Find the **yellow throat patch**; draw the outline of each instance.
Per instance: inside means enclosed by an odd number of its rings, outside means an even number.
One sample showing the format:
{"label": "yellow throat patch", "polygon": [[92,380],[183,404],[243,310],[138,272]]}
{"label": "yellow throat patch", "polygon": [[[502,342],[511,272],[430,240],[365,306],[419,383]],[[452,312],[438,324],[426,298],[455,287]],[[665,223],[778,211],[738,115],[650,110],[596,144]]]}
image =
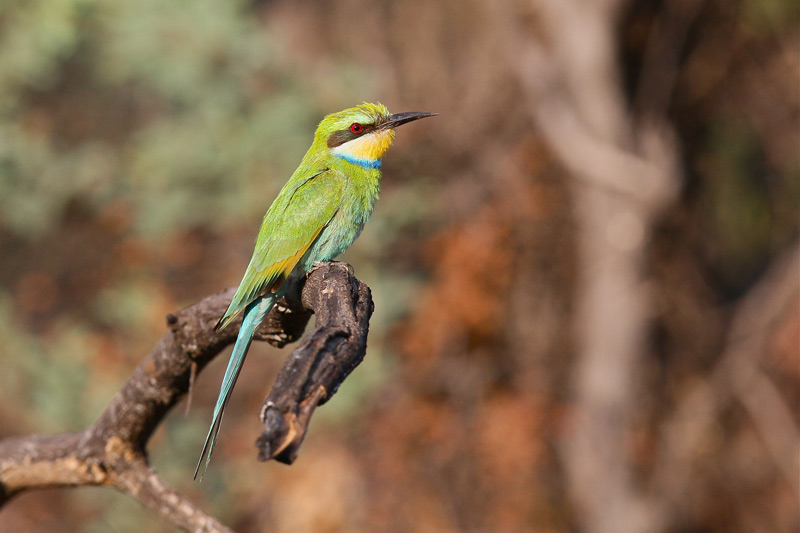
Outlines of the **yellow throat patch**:
{"label": "yellow throat patch", "polygon": [[332,149],[332,153],[351,159],[368,162],[372,162],[379,161],[391,146],[393,142],[395,133],[393,129],[387,129],[366,134],[362,136],[342,144]]}

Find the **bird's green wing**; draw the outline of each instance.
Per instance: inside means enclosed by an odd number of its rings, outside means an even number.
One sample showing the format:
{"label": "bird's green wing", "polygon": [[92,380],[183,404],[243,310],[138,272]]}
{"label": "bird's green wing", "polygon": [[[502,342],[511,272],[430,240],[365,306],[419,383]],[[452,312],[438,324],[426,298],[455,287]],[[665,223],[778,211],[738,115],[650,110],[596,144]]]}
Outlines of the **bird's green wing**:
{"label": "bird's green wing", "polygon": [[254,252],[249,265],[228,309],[219,322],[218,329],[224,328],[251,302],[265,292],[275,289],[288,277],[334,216],[340,204],[343,184],[335,172],[323,170],[296,184],[291,181],[283,188],[265,216],[257,239]]}

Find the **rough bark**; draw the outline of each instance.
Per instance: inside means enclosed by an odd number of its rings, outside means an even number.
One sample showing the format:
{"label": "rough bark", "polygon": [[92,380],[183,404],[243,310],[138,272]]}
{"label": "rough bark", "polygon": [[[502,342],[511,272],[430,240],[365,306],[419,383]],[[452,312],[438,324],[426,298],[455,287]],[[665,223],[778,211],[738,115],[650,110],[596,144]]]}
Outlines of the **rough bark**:
{"label": "rough bark", "polygon": [[345,378],[362,360],[366,350],[367,327],[373,306],[368,287],[354,278],[335,271],[326,271],[308,280],[302,295],[303,308],[315,310],[317,326],[286,362],[262,407],[260,417],[266,428],[255,444],[259,449],[259,460],[265,461],[273,458],[290,465],[296,457],[313,411],[331,397]]}
{"label": "rough bark", "polygon": [[[235,340],[241,319],[219,333],[213,329],[231,300],[234,290],[229,289],[208,297],[167,317],[168,332],[137,368],[100,417],[91,427],[76,433],[6,438],[0,441],[0,508],[22,491],[44,488],[101,485],[113,487],[130,495],[174,525],[188,531],[231,531],[160,479],[148,462],[146,448],[150,436],[169,411],[189,389],[191,380],[222,350]],[[271,311],[256,338],[280,347],[299,338],[313,312],[317,315],[316,326],[304,343],[289,356],[262,409],[261,415],[267,430],[258,441],[260,461],[274,458],[290,464],[296,457],[314,408],[331,397],[348,374],[364,359],[369,320],[373,307],[369,288],[354,277],[348,264],[332,262],[319,264]]]}

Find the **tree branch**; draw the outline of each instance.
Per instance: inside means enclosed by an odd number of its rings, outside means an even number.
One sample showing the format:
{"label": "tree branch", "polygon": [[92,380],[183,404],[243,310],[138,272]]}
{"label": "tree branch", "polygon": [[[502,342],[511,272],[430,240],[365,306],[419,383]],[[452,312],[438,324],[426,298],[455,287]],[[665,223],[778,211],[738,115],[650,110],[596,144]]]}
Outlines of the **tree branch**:
{"label": "tree branch", "polygon": [[[43,488],[96,485],[112,486],[130,495],[177,527],[192,531],[231,531],[160,479],[148,463],[146,445],[153,432],[169,411],[189,389],[191,376],[200,371],[223,349],[235,340],[241,320],[220,332],[214,331],[214,326],[229,304],[234,291],[230,289],[207,297],[167,318],[169,330],[139,366],[92,426],[78,433],[0,439],[0,507],[22,491]],[[267,429],[259,440],[259,460],[273,458],[290,464],[297,454],[314,408],[331,397],[348,374],[364,359],[369,320],[373,307],[369,288],[353,276],[351,267],[343,263],[320,263],[272,309],[256,338],[280,347],[299,338],[313,312],[317,314],[316,328],[288,359],[269,395],[261,414]]]}
{"label": "tree branch", "polygon": [[265,461],[273,458],[290,465],[296,457],[315,407],[322,404],[334,394],[341,383],[361,361],[365,353],[369,318],[374,310],[368,287],[351,276],[345,276],[340,272],[326,272],[309,279],[302,294],[304,308],[316,310],[317,327],[286,362],[262,407],[260,417],[266,428],[256,444],[259,449],[259,460]]}

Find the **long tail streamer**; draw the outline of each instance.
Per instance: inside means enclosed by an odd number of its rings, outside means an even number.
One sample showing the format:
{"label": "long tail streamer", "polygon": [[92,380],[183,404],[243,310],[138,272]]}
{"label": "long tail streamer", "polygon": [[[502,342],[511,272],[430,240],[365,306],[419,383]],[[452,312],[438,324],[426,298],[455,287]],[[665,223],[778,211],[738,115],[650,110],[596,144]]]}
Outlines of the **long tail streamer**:
{"label": "long tail streamer", "polygon": [[214,410],[212,422],[203,447],[194,475],[195,480],[203,463],[203,475],[207,469],[217,438],[225,408],[228,402],[255,333],[276,301],[275,294],[258,298],[246,307],[242,324],[225,372],[216,404]]}

